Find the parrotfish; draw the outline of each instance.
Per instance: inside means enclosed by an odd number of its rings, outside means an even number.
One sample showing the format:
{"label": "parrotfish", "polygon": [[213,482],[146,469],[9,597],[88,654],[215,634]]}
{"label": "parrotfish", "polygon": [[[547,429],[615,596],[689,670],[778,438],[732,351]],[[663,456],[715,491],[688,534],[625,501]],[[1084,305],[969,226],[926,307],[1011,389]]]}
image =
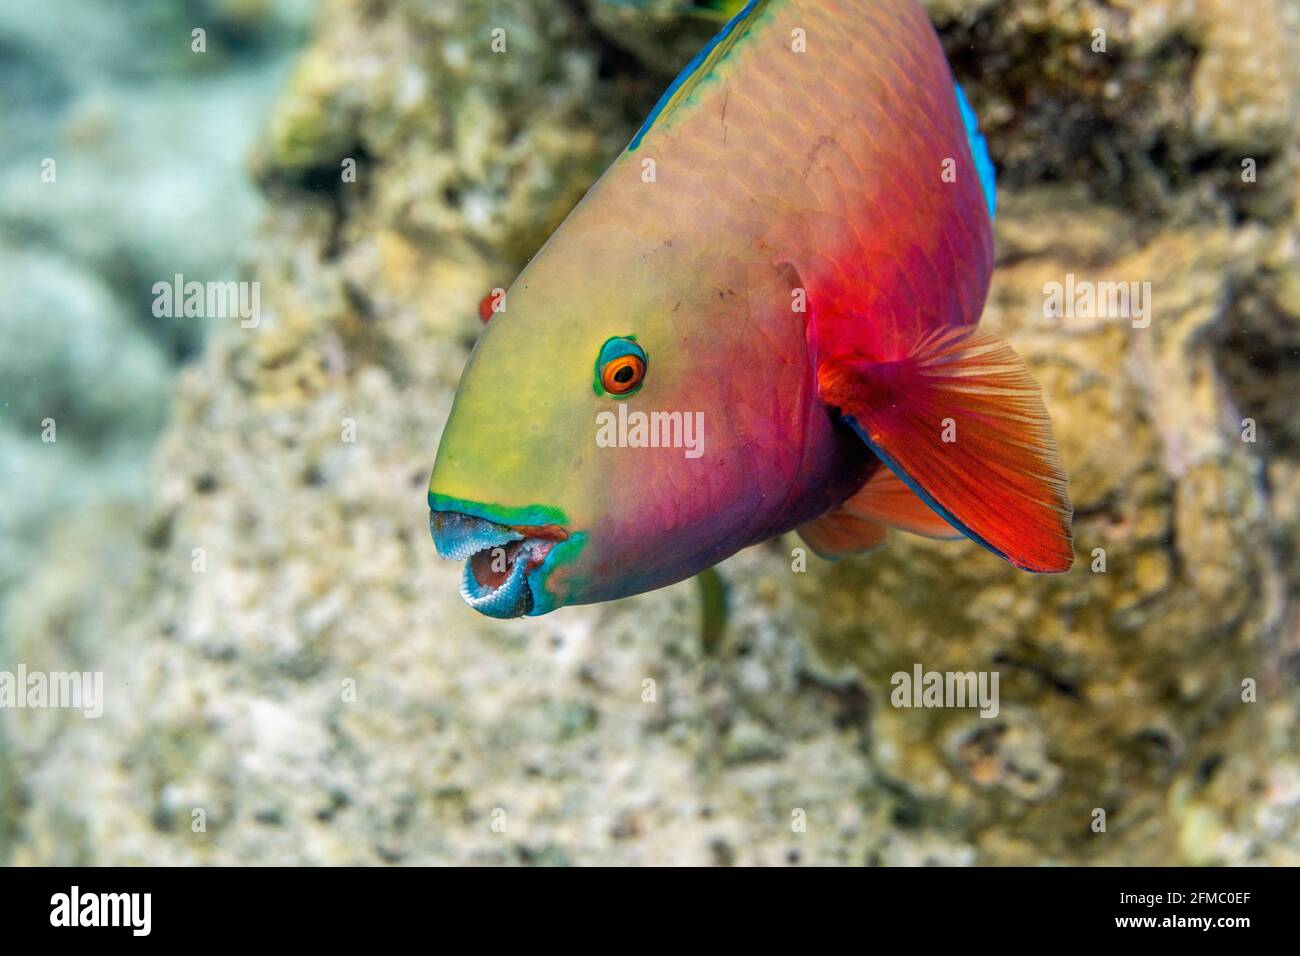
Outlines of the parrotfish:
{"label": "parrotfish", "polygon": [[[428,492],[431,530],[440,556],[465,562],[461,592],[471,607],[496,618],[538,615],[569,605],[613,600],[685,580],[750,545],[796,530],[817,554],[833,558],[870,551],[894,528],[937,538],[967,537],[1027,572],[1060,572],[1072,565],[1071,504],[1041,391],[1007,342],[978,327],[993,268],[994,168],[973,111],[952,74],[933,28],[917,0],[751,0],[672,83],[627,147],[485,316],[490,318],[466,366],[439,446]],[[682,453],[683,422],[703,428],[697,456]]]}

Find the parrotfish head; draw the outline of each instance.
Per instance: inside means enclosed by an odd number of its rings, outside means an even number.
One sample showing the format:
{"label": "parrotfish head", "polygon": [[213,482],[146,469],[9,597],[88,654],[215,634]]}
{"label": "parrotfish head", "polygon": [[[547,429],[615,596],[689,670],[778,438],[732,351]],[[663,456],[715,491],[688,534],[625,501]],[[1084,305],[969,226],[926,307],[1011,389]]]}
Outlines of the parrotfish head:
{"label": "parrotfish head", "polygon": [[845,454],[826,414],[811,408],[814,381],[806,358],[802,317],[792,314],[789,271],[758,256],[742,261],[700,252],[668,236],[648,240],[621,226],[588,225],[577,212],[505,295],[468,360],[439,448],[429,487],[430,527],[440,556],[465,562],[461,592],[470,607],[497,618],[538,615],[565,605],[611,600],[681,581],[746,546],[823,512]]}

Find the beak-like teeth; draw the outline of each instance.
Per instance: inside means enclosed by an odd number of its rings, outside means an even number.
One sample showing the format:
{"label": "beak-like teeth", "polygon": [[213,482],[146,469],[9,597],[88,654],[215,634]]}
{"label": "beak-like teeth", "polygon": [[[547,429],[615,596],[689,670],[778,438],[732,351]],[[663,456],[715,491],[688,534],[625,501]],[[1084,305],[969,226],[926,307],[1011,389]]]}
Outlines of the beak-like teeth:
{"label": "beak-like teeth", "polygon": [[430,529],[438,555],[444,559],[466,560],[477,552],[523,539],[524,535],[516,530],[483,519],[454,512],[432,511],[430,515]]}
{"label": "beak-like teeth", "polygon": [[496,587],[480,585],[475,578],[471,564],[468,560],[464,569],[460,591],[463,598],[469,606],[487,616],[500,619],[509,619],[519,617],[529,612],[532,607],[532,597],[527,581],[527,569],[531,555],[525,550],[520,550],[510,565],[508,576]]}

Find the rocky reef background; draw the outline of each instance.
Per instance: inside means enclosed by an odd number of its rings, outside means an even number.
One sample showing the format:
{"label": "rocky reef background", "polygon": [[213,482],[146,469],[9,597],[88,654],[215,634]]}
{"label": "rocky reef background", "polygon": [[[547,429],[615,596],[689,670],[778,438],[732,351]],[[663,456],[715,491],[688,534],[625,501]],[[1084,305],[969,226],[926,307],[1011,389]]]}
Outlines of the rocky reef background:
{"label": "rocky reef background", "polygon": [[[733,615],[719,638],[702,638],[698,591],[689,583],[617,603],[504,624],[476,616],[457,597],[458,567],[435,559],[422,495],[453,389],[479,328],[475,305],[489,288],[506,285],[628,139],[668,81],[718,26],[657,3],[327,0],[284,87],[252,71],[242,117],[266,94],[276,103],[247,141],[260,201],[230,169],[207,169],[192,136],[141,148],[139,175],[65,190],[64,170],[89,163],[106,123],[87,105],[24,116],[4,164],[41,155],[52,122],[67,145],[56,201],[0,176],[0,270],[10,294],[0,314],[4,472],[1,669],[103,670],[108,693],[101,719],[59,710],[0,712],[0,861],[12,863],[1300,863],[1297,570],[1300,328],[1300,8],[1286,0],[933,0],[928,5],[999,164],[998,266],[984,322],[1012,340],[1042,383],[1073,486],[1078,563],[1066,576],[1024,576],[972,545],[893,536],[888,548],[861,559],[792,570],[795,537],[750,550],[723,564]],[[262,325],[210,324],[206,343],[148,312],[148,286],[175,273],[234,269],[233,247],[262,286]],[[890,675],[919,663],[929,670],[998,670],[1001,713],[892,708]],[[1066,278],[1152,283],[1152,323],[1044,317],[1043,287]],[[0,31],[3,73],[49,93],[51,81]],[[149,205],[169,181],[190,213],[161,228]],[[110,480],[152,455],[147,484]],[[38,442],[47,408],[61,424],[57,445]],[[141,57],[130,71],[150,77],[170,67]],[[506,30],[507,52],[490,52],[493,29]]]}

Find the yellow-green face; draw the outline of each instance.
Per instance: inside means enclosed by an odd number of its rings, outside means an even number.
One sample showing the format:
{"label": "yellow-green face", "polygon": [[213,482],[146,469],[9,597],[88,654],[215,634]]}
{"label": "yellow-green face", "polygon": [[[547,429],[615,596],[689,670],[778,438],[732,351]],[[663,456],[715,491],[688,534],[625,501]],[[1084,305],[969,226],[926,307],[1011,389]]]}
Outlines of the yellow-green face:
{"label": "yellow-green face", "polygon": [[745,546],[823,512],[837,492],[833,470],[844,454],[825,414],[808,412],[814,397],[801,316],[792,314],[789,277],[757,255],[744,258],[635,228],[594,223],[576,213],[515,283],[487,327],[468,364],[440,445],[428,492],[435,540],[443,557],[467,560],[462,592],[472,607],[495,617],[541,614],[560,606],[614,599],[683,580]]}

